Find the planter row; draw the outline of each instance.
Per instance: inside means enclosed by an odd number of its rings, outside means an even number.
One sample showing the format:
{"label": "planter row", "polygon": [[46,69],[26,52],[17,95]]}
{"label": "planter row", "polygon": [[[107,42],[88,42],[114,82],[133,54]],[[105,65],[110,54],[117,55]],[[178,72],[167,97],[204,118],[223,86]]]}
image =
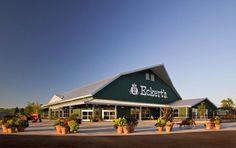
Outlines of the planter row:
{"label": "planter row", "polygon": [[[165,129],[167,133],[171,132],[172,131],[172,127],[168,126],[165,126]],[[163,132],[164,127],[157,127],[157,131],[159,132]]]}
{"label": "planter row", "polygon": [[2,129],[4,134],[9,134],[19,132],[24,132],[24,128],[20,127],[16,128],[16,127],[7,128],[3,125],[2,124]]}
{"label": "planter row", "polygon": [[220,124],[210,123],[212,122],[208,122],[204,125],[206,125],[206,129],[211,129],[220,130],[221,129],[221,125]]}
{"label": "planter row", "polygon": [[135,128],[135,126],[118,126],[117,129],[116,129],[118,134],[124,134],[133,133]]}

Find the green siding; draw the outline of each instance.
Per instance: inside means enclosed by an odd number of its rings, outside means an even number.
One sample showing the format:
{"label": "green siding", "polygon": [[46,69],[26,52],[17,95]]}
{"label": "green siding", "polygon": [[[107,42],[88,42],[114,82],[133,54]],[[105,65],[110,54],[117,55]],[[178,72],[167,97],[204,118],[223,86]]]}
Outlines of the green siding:
{"label": "green siding", "polygon": [[185,117],[187,116],[187,114],[186,109],[188,111],[187,107],[179,107],[178,110],[179,108],[179,113],[178,117],[182,117],[180,118]]}
{"label": "green siding", "polygon": [[[215,111],[216,113],[217,107],[215,105],[208,100],[207,99],[201,102],[204,102],[205,102],[206,108],[207,110],[208,108],[208,117],[212,117],[214,113]],[[199,103],[192,107],[192,108],[196,108],[197,110],[198,106],[202,103],[200,102],[201,103]]]}
{"label": "green siding", "polygon": [[73,109],[72,113],[73,111],[73,114],[77,114],[80,118],[81,116],[81,109],[77,108],[79,109]]}
{"label": "green siding", "polygon": [[[175,93],[170,86],[169,86],[162,80],[160,78],[149,70],[145,70],[147,71],[143,71],[126,75],[124,75],[120,77],[105,87],[94,95],[94,98],[99,99],[108,99],[112,100],[129,101],[135,102],[154,103],[167,104],[181,99]],[[131,86],[135,83],[137,86],[144,85],[148,87],[146,88],[152,87],[153,90],[161,91],[159,90],[164,89],[167,94],[168,98],[160,98],[148,96],[137,95],[133,95],[129,94]],[[155,75],[155,82],[148,80],[145,79],[145,73],[147,73],[147,72]],[[140,91],[140,87],[138,87],[139,89],[139,93]]]}

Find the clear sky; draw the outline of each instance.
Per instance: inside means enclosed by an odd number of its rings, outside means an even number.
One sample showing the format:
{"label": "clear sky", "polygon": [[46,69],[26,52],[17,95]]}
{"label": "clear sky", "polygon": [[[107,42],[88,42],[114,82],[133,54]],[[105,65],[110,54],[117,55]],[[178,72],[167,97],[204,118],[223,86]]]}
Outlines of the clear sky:
{"label": "clear sky", "polygon": [[0,0],[0,107],[6,107],[25,106],[28,101],[38,101],[46,104],[55,93],[62,93],[81,86],[119,73],[157,64],[163,63],[167,70],[177,90],[183,98],[207,97],[218,106],[221,99],[229,97],[235,101],[236,95],[236,6],[236,0],[161,0],[63,0]]}

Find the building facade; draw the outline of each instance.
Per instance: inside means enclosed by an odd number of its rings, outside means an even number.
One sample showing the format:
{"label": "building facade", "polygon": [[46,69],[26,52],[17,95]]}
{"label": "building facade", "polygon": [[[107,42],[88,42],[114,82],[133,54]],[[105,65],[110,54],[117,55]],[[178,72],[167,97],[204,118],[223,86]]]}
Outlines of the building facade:
{"label": "building facade", "polygon": [[161,108],[168,107],[172,107],[176,117],[198,117],[197,110],[197,106],[202,102],[206,102],[207,111],[206,115],[213,115],[213,113],[216,109],[215,105],[206,98],[198,99],[192,99],[195,101],[189,101],[183,100],[176,90],[169,77],[164,65],[156,65],[158,66],[149,67],[133,71],[120,74],[97,82],[65,93],[60,95],[54,95],[48,103],[43,106],[45,115],[51,117],[67,117],[75,114],[83,119],[83,121],[98,120],[111,121],[116,118],[126,115],[132,115],[141,120],[150,119],[155,119],[161,115]]}

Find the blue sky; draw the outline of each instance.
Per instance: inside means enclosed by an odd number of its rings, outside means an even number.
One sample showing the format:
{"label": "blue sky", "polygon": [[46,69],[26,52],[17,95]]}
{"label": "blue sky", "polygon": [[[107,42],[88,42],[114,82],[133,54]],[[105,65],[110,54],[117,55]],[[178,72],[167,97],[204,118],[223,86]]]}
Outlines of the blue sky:
{"label": "blue sky", "polygon": [[162,63],[164,64],[177,90],[183,98],[208,97],[218,106],[222,99],[230,97],[235,100],[236,66],[236,1],[227,0],[223,1],[207,0],[164,0],[128,0],[72,0],[68,1],[54,0],[49,1],[43,0],[38,1],[24,0],[1,0],[0,6],[0,107],[6,107],[25,106],[28,101],[38,101],[46,104],[54,93],[61,93],[118,73]]}

